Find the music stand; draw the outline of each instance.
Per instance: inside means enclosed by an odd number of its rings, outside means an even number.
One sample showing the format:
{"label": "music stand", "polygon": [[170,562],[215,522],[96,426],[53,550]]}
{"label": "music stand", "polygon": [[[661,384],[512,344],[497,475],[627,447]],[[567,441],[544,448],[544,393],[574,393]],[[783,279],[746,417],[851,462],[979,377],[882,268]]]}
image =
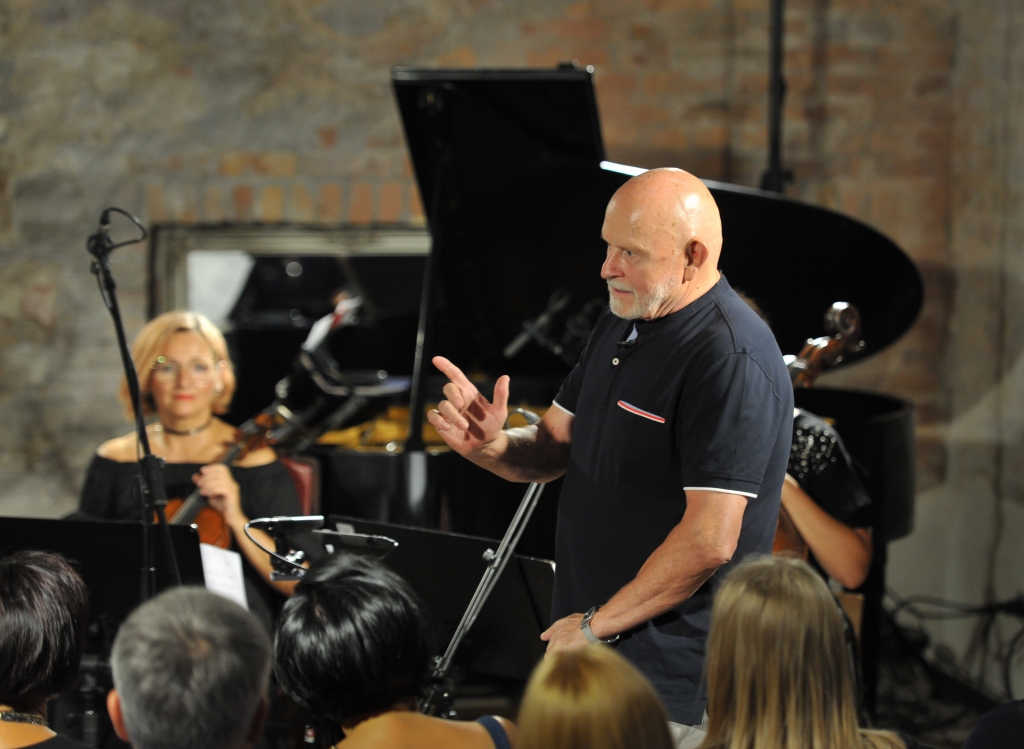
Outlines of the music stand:
{"label": "music stand", "polygon": [[[0,517],[0,558],[21,550],[45,550],[59,553],[72,562],[82,577],[89,592],[89,624],[86,637],[86,649],[80,669],[77,689],[68,690],[51,702],[48,709],[50,724],[54,730],[77,737],[88,747],[128,747],[113,736],[102,699],[112,686],[108,658],[118,626],[147,596],[178,585],[174,565],[166,557],[168,550],[163,543],[150,547],[156,572],[153,590],[141,590],[138,581],[138,570],[144,566],[143,525],[138,522],[92,521]],[[180,570],[182,584],[203,585],[204,580],[197,528],[193,526],[165,526]]]}
{"label": "music stand", "polygon": [[[0,556],[27,549],[45,550],[59,553],[75,563],[89,590],[91,621],[102,621],[117,626],[141,601],[137,571],[143,564],[142,540],[143,528],[140,522],[55,520],[51,519],[0,517]],[[181,572],[183,585],[204,585],[204,580],[197,528],[193,526],[169,526],[170,536]],[[158,591],[177,585],[170,562],[165,559],[156,565],[158,572],[156,585]],[[161,544],[154,551],[157,557],[167,553]]]}
{"label": "music stand", "polygon": [[[448,643],[460,621],[487,565],[483,553],[498,546],[495,540],[420,528],[369,521],[345,516],[330,515],[326,527],[330,529],[385,536],[399,542],[382,563],[407,581],[427,605],[434,627],[435,647],[443,648]],[[456,663],[461,670],[481,675],[526,680],[547,646],[538,636],[550,625],[550,610],[554,579],[554,562],[520,555],[514,555],[457,654]]]}

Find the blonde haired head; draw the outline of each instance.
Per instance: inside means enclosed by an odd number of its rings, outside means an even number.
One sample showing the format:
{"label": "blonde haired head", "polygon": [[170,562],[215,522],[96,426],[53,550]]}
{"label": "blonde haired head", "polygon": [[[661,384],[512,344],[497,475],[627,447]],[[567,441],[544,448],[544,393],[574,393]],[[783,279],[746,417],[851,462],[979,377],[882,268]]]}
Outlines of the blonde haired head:
{"label": "blonde haired head", "polygon": [[527,686],[518,718],[519,746],[524,749],[674,749],[665,711],[654,689],[635,667],[608,646],[592,645],[585,648],[559,651],[544,658],[534,671]]}
{"label": "blonde haired head", "polygon": [[[159,315],[146,324],[136,338],[132,346],[132,357],[139,379],[143,413],[148,416],[155,412],[150,392],[152,369],[172,335],[182,332],[191,332],[197,334],[209,344],[212,356],[218,366],[221,386],[212,403],[212,411],[220,415],[227,412],[236,387],[236,381],[225,338],[219,329],[205,316],[199,313],[181,310],[175,310]],[[123,376],[117,397],[124,405],[127,419],[132,422],[134,418],[127,381]]]}
{"label": "blonde haired head", "polygon": [[839,607],[824,581],[807,563],[797,559],[776,556],[760,558],[737,566],[715,595],[707,650],[708,732],[701,749],[900,749],[905,745],[892,733],[861,730],[858,726],[852,669]]}

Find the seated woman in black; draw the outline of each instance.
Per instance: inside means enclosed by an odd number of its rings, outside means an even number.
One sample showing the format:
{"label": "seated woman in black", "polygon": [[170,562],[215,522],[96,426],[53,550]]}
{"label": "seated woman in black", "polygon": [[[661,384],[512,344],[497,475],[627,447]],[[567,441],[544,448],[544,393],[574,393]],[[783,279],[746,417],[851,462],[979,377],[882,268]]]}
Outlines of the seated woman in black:
{"label": "seated woman in black", "polygon": [[279,685],[300,706],[325,725],[344,734],[344,749],[511,749],[515,740],[515,726],[504,718],[487,717],[473,723],[430,718],[415,711],[430,672],[433,652],[422,604],[403,580],[381,565],[352,555],[337,554],[314,564],[298,584],[292,598],[283,606],[275,637],[275,672]]}
{"label": "seated woman in black", "polygon": [[22,551],[0,559],[0,745],[6,749],[37,747],[41,749],[77,749],[81,745],[49,729],[46,722],[46,702],[70,687],[77,677],[82,654],[84,634],[88,616],[88,593],[81,578],[61,555],[39,551]]}
{"label": "seated woman in black", "polygon": [[866,513],[871,500],[840,437],[827,422],[808,412],[798,409],[794,413],[794,429],[791,453],[781,497],[782,506],[805,542],[817,566],[848,589],[858,588],[867,577],[872,556],[872,539]]}
{"label": "seated woman in black", "polygon": [[[872,532],[866,516],[871,500],[853,462],[837,432],[822,418],[801,409],[795,409],[791,452],[781,496],[779,530],[776,535],[775,551],[792,550],[804,545],[811,555],[813,565],[848,589],[858,588],[868,576],[872,555]],[[770,328],[771,323],[757,302],[742,292],[737,293]],[[786,521],[791,521],[797,533],[793,535]]]}
{"label": "seated woman in black", "polygon": [[[272,609],[278,607],[270,588],[288,596],[295,584],[270,581],[270,558],[245,536],[243,528],[250,518],[301,514],[296,489],[287,470],[268,446],[253,450],[229,467],[220,462],[229,447],[239,439],[236,428],[213,415],[227,412],[235,387],[235,378],[223,335],[204,315],[175,310],[156,317],[143,328],[133,344],[132,357],[138,371],[144,414],[157,416],[147,429],[152,452],[165,460],[164,479],[168,498],[184,498],[197,486],[212,508],[221,514],[230,534],[231,548],[243,555],[249,608],[268,628],[272,628]],[[138,520],[141,512],[136,480],[139,449],[135,432],[102,444],[89,468],[81,495],[80,514],[103,520]],[[126,382],[122,381],[120,395],[129,420],[133,420]],[[263,544],[273,549],[271,538],[260,531],[249,531]]]}

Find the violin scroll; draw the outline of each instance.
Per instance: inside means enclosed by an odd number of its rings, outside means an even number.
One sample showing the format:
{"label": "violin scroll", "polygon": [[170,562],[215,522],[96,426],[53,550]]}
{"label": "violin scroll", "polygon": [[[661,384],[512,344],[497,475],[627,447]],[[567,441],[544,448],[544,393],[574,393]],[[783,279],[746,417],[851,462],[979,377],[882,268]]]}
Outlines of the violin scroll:
{"label": "violin scroll", "polygon": [[[846,302],[835,302],[826,312],[824,318],[825,331],[831,335],[840,336],[847,340],[859,338],[861,328],[861,320],[859,312],[856,307]],[[859,350],[865,343],[860,340],[857,345]]]}
{"label": "violin scroll", "polygon": [[830,335],[807,340],[799,355],[785,357],[794,387],[810,387],[823,372],[841,363],[847,353],[855,353],[863,349],[866,343],[860,338],[861,322],[859,311],[852,305],[846,302],[835,302],[826,312],[824,318],[825,329]]}

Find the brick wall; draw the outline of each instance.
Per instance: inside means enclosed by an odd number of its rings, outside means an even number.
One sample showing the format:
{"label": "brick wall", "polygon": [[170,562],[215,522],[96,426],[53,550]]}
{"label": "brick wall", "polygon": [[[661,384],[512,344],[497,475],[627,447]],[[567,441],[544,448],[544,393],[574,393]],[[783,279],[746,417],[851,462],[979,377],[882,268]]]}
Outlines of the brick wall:
{"label": "brick wall", "polygon": [[[943,273],[946,277],[947,351],[936,371],[949,404],[945,417],[918,430],[922,438],[942,445],[946,456],[944,481],[919,493],[915,534],[892,548],[893,586],[905,593],[925,593],[973,603],[1012,598],[1024,590],[1024,484],[1021,480],[1024,454],[1024,365],[1021,323],[1024,318],[1024,231],[1020,211],[1024,187],[1024,137],[1019,124],[1024,113],[1024,7],[1014,1],[984,0],[956,4],[957,33],[950,79],[952,89],[946,224],[948,237]],[[978,652],[982,630],[975,619],[931,623],[929,628],[939,646],[950,646],[955,657]],[[1000,661],[965,660],[964,668],[1004,698]],[[1017,618],[999,617],[991,633],[991,642],[1007,642],[1020,627]],[[1013,696],[1024,695],[1024,659],[1019,651],[1012,663]]]}
{"label": "brick wall", "polygon": [[[372,2],[269,0],[15,0],[0,5],[0,415],[0,510],[51,516],[72,508],[85,465],[98,442],[126,429],[112,400],[118,369],[110,327],[88,271],[83,242],[104,205],[118,204],[152,221],[422,222],[422,206],[414,187],[389,84],[390,65],[547,67],[572,58],[593,66],[609,158],[642,166],[677,165],[709,178],[756,186],[766,160],[767,0],[610,0],[503,3],[492,0],[379,0]],[[1017,112],[1016,56],[1024,33],[1012,0],[788,0],[787,7],[785,158],[797,175],[789,194],[854,215],[887,233],[916,260],[926,280],[926,304],[918,324],[889,351],[825,379],[830,384],[878,390],[908,398],[918,406],[919,532],[894,550],[902,591],[985,595],[971,570],[1011,563],[1005,542],[993,544],[992,521],[971,533],[966,547],[941,529],[944,515],[978,481],[991,487],[979,516],[1001,517],[1003,497],[1020,497],[1017,422],[1024,411],[1015,397],[1017,252],[1014,216],[1017,179],[1008,168],[1024,151],[1009,112]],[[130,335],[144,322],[144,249],[128,248],[114,258]],[[1003,424],[994,436],[960,417],[1001,392],[987,423]],[[995,586],[1006,592],[1022,582],[1016,572]],[[929,564],[941,552],[946,567]]]}

